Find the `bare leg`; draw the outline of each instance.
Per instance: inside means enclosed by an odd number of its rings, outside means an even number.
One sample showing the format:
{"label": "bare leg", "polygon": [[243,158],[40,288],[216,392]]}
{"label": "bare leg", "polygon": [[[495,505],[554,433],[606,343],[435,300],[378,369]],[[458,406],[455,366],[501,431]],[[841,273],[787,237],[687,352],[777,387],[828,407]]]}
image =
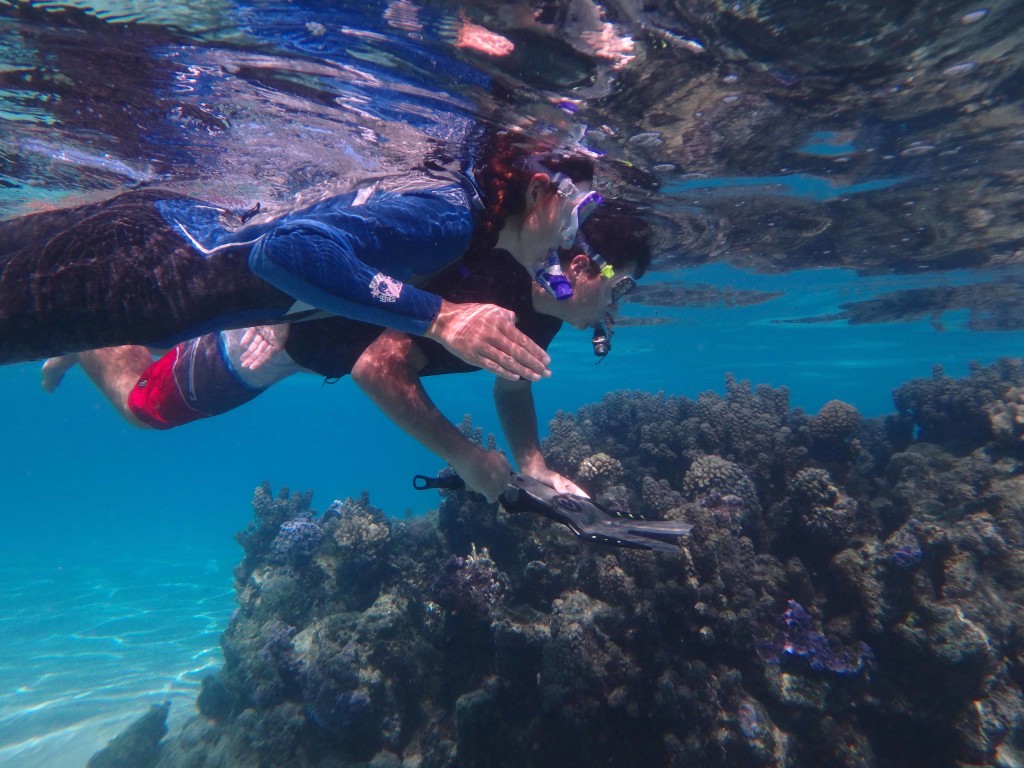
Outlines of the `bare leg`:
{"label": "bare leg", "polygon": [[139,428],[146,429],[152,428],[137,419],[127,406],[128,398],[140,377],[153,362],[153,358],[147,347],[137,346],[118,346],[78,353],[78,362],[104,396],[108,399],[122,417],[129,423]]}
{"label": "bare leg", "polygon": [[78,362],[78,354],[74,353],[47,359],[44,363],[41,370],[41,385],[43,390],[49,393],[53,393],[61,383],[66,372]]}

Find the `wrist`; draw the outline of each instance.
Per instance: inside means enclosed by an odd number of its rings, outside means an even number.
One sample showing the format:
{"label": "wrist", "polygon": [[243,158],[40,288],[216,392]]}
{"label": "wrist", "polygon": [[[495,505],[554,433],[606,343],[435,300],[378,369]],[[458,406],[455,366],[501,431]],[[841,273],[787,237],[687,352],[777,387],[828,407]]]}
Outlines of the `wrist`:
{"label": "wrist", "polygon": [[544,457],[538,453],[525,457],[520,457],[518,461],[520,469],[524,474],[535,477],[539,474],[548,470]]}
{"label": "wrist", "polygon": [[451,455],[442,457],[455,469],[458,474],[464,475],[468,468],[476,467],[482,463],[488,451],[480,446],[465,439],[465,443],[461,441],[456,450],[453,451]]}
{"label": "wrist", "polygon": [[450,309],[451,305],[448,301],[441,299],[438,309],[430,323],[428,325],[423,335],[424,337],[434,341],[441,342],[450,317]]}

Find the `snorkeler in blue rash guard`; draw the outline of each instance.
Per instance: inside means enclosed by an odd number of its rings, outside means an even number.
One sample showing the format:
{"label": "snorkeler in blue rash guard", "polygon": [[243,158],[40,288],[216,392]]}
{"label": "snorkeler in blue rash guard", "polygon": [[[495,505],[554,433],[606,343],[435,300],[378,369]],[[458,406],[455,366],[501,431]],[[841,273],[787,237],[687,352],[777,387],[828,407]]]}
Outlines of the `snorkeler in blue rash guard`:
{"label": "snorkeler in blue rash guard", "polygon": [[507,378],[537,380],[549,374],[547,354],[515,328],[511,312],[491,305],[453,304],[416,286],[463,255],[485,254],[497,243],[531,274],[592,206],[593,161],[579,155],[529,154],[507,134],[498,134],[470,177],[459,174],[426,172],[405,177],[396,185],[379,184],[358,207],[352,195],[337,196],[281,217],[250,219],[206,203],[155,190],[132,191],[100,204],[31,215],[0,224],[0,364],[44,358],[90,349],[130,344],[166,346],[219,329],[303,319],[320,310],[434,339],[461,359]]}
{"label": "snorkeler in blue rash guard", "polygon": [[[136,426],[167,429],[239,407],[292,373],[304,370],[334,379],[349,374],[394,422],[454,466],[473,487],[493,500],[508,484],[509,461],[501,454],[484,450],[466,440],[430,401],[419,381],[425,376],[475,371],[434,342],[339,317],[332,317],[260,330],[276,334],[277,349],[257,366],[241,363],[254,335],[242,330],[223,331],[182,343],[155,361],[144,347],[121,347],[91,351],[48,362],[43,371],[44,388],[52,391],[69,365],[78,362],[124,418]],[[644,271],[651,260],[644,223],[633,217],[607,211],[590,219],[584,227],[590,245],[581,238],[560,256],[566,278],[573,290],[570,298],[560,299],[533,280],[507,252],[499,249],[472,263],[460,259],[423,286],[450,301],[494,303],[515,313],[520,330],[545,350],[564,322],[582,329],[601,321]],[[501,423],[520,470],[561,493],[581,493],[579,488],[548,468],[540,451],[530,382],[497,379],[493,392]]]}

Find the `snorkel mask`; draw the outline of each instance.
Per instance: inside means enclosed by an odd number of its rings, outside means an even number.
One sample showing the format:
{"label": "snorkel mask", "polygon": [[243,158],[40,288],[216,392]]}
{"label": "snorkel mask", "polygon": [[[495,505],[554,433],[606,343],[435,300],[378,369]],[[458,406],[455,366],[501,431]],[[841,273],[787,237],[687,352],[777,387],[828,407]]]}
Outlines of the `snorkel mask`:
{"label": "snorkel mask", "polygon": [[[577,237],[580,226],[604,200],[600,193],[593,191],[581,193],[571,178],[561,173],[556,173],[552,178],[552,183],[557,185],[556,190],[564,210],[564,222],[559,232],[560,245],[564,249],[571,248]],[[541,286],[559,301],[567,300],[573,296],[572,286],[562,272],[557,250],[552,249],[536,271],[533,277]]]}
{"label": "snorkel mask", "polygon": [[598,268],[603,278],[616,281],[612,283],[608,305],[611,306],[637,287],[636,281],[632,276],[624,275],[615,280],[616,273],[614,269],[600,253],[592,252],[588,244],[583,240],[584,252]]}
{"label": "snorkel mask", "polygon": [[556,192],[562,200],[562,205],[568,208],[565,218],[565,222],[559,233],[562,248],[568,248],[572,245],[580,226],[604,201],[603,195],[593,190],[586,193],[581,193],[571,178],[561,173],[555,173],[551,182],[557,185]]}

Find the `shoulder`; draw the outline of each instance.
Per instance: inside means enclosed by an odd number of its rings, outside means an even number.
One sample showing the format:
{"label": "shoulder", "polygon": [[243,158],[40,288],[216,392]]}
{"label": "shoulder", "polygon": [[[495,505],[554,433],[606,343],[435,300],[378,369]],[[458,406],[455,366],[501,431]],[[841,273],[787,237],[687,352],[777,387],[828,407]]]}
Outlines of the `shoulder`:
{"label": "shoulder", "polygon": [[491,303],[513,310],[519,307],[532,306],[531,295],[531,278],[523,267],[506,251],[495,249],[482,258],[474,259],[471,264],[461,259],[433,277],[425,286],[429,290],[440,295],[447,300],[456,303]]}

